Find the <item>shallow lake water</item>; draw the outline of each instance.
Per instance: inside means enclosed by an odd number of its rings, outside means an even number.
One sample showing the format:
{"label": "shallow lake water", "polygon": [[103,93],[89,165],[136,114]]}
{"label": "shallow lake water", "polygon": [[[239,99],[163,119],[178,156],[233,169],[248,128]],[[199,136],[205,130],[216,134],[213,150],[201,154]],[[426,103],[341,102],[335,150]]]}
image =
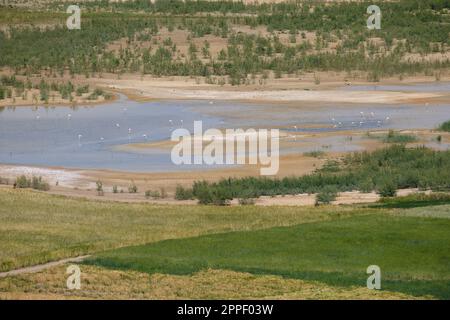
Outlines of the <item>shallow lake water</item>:
{"label": "shallow lake water", "polygon": [[[203,120],[203,130],[210,128],[280,128],[287,131],[306,132],[336,132],[336,135],[308,141],[298,139],[299,147],[291,146],[281,153],[314,151],[325,145],[328,151],[352,151],[361,149],[357,143],[358,139],[348,140],[339,132],[345,130],[363,131],[373,129],[394,129],[433,128],[443,121],[450,119],[450,105],[401,105],[321,106],[283,106],[248,104],[233,102],[187,101],[153,102],[140,103],[131,101],[122,96],[119,100],[108,104],[91,107],[10,107],[0,109],[0,163],[9,164],[62,167],[84,169],[106,169],[126,171],[170,171],[205,168],[200,166],[177,166],[171,163],[170,150],[154,150],[143,152],[117,151],[117,146],[141,142],[159,141],[169,139],[173,130],[182,127],[193,132],[193,124],[195,120]],[[305,148],[305,141],[310,143]]]}

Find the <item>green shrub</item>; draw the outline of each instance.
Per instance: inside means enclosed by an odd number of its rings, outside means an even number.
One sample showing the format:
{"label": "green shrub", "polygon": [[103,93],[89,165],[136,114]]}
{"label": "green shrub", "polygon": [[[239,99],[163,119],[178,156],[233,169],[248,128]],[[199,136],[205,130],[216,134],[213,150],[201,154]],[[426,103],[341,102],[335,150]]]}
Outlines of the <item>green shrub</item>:
{"label": "green shrub", "polygon": [[37,177],[33,176],[31,180],[31,188],[35,189],[36,190],[48,191],[50,189],[49,184],[43,181],[41,177]]}
{"label": "green shrub", "polygon": [[31,184],[27,178],[27,177],[23,175],[21,176],[16,178],[15,185],[15,187],[20,188],[28,188],[32,185]]}
{"label": "green shrub", "polygon": [[396,195],[397,190],[397,186],[394,182],[394,181],[388,179],[384,181],[378,186],[378,192],[381,197],[395,197]]}
{"label": "green shrub", "polygon": [[323,166],[319,171],[322,172],[336,172],[340,171],[340,165],[338,161],[334,160],[327,160],[325,164]]}
{"label": "green shrub", "polygon": [[157,199],[161,198],[161,195],[159,191],[154,191],[149,190],[145,191],[145,196],[148,200],[150,198]]}
{"label": "green shrub", "polygon": [[332,201],[336,200],[337,194],[338,196],[338,191],[336,187],[332,186],[325,186],[316,196],[316,205],[326,204],[330,204]]}
{"label": "green shrub", "polygon": [[208,187],[210,186],[209,185],[206,181],[202,181],[200,182],[194,182],[193,191],[194,196],[198,199],[200,204],[211,204],[213,201],[212,189]]}
{"label": "green shrub", "polygon": [[206,181],[202,181],[200,182],[194,182],[193,191],[194,196],[198,199],[200,204],[228,205],[233,198],[231,193],[229,189],[223,186],[216,187],[211,189]]}
{"label": "green shrub", "polygon": [[365,178],[359,185],[359,191],[363,192],[364,193],[369,193],[373,191],[374,189],[374,184],[372,179],[370,178]]}
{"label": "green shrub", "polygon": [[175,198],[177,200],[189,200],[194,199],[193,191],[194,190],[185,188],[179,185],[176,187]]}
{"label": "green shrub", "polygon": [[112,189],[113,193],[118,193],[118,186],[116,185],[114,185]]}
{"label": "green shrub", "polygon": [[37,177],[33,176],[32,178],[27,178],[27,177],[23,175],[21,176],[16,178],[15,182],[14,184],[16,188],[31,188],[37,190],[46,191],[50,190],[50,185],[41,178],[43,177]]}
{"label": "green shrub", "polygon": [[89,85],[85,85],[83,86],[79,86],[76,91],[76,95],[79,96],[83,96],[81,95],[89,92]]}

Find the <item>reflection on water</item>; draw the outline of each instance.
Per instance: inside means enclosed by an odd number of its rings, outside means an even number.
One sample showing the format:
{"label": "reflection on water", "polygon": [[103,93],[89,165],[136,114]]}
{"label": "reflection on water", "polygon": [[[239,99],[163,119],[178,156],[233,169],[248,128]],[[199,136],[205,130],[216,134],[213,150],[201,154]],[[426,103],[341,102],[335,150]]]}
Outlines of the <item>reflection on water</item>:
{"label": "reflection on water", "polygon": [[169,139],[173,130],[182,126],[193,132],[193,124],[195,120],[203,120],[203,130],[210,128],[242,128],[255,127],[280,128],[289,132],[336,132],[336,136],[302,139],[292,138],[288,147],[281,153],[314,151],[320,149],[327,151],[349,151],[360,150],[357,138],[350,140],[338,132],[345,130],[360,131],[372,129],[383,129],[434,128],[440,123],[450,118],[450,105],[434,105],[428,106],[408,105],[396,106],[381,105],[304,107],[258,105],[229,102],[200,102],[190,101],[154,102],[139,103],[130,101],[122,97],[119,101],[95,107],[80,107],[34,108],[28,107],[0,108],[0,163],[92,169],[111,169],[129,171],[169,171],[183,169],[193,169],[192,166],[179,167],[172,164],[170,158],[170,150],[156,150],[138,153],[127,151],[117,151],[117,146],[131,143],[157,141]]}

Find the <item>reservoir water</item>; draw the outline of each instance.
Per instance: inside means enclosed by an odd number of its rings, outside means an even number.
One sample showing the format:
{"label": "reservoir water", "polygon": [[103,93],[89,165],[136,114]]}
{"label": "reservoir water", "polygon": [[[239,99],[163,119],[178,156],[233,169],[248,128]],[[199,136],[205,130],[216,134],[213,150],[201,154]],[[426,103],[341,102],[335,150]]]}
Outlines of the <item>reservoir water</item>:
{"label": "reservoir water", "polygon": [[[170,150],[156,150],[141,152],[118,151],[117,146],[140,142],[159,141],[169,139],[173,130],[182,127],[193,130],[194,120],[203,120],[203,130],[210,128],[246,128],[251,127],[280,128],[286,131],[315,132],[336,132],[352,130],[433,128],[442,122],[450,119],[450,105],[352,105],[300,106],[246,104],[233,102],[185,101],[153,102],[133,102],[122,96],[119,100],[103,105],[84,107],[10,107],[0,108],[0,163],[22,165],[62,167],[82,169],[107,169],[129,171],[170,171],[187,169],[196,169],[191,166],[183,167],[173,165],[170,159]],[[322,143],[332,144],[331,151],[348,150],[359,150],[350,143],[327,137]],[[309,150],[291,148],[290,152],[304,152]]]}

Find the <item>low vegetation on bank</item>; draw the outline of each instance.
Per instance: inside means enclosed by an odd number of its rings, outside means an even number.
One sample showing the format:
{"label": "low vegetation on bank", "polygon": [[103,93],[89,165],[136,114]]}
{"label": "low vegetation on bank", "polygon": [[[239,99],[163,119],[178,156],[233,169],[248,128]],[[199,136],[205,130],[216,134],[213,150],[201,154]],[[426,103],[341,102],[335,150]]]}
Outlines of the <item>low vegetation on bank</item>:
{"label": "low vegetation on bank", "polygon": [[450,151],[435,151],[424,147],[408,148],[403,145],[394,144],[390,147],[372,152],[361,152],[349,154],[339,161],[330,160],[322,167],[311,174],[298,177],[287,177],[280,179],[261,177],[230,178],[215,182],[198,181],[194,183],[192,189],[187,190],[181,187],[177,189],[177,199],[182,199],[184,194],[194,196],[202,204],[216,204],[223,205],[236,198],[256,198],[262,196],[268,196],[310,193],[320,193],[318,203],[328,203],[334,199],[336,192],[353,191],[370,192],[375,191],[385,198],[395,196],[397,189],[417,188],[424,190],[443,191],[450,190]]}
{"label": "low vegetation on bank", "polygon": [[31,188],[37,190],[46,191],[50,190],[50,187],[49,183],[43,180],[42,177],[38,177],[34,176],[30,178],[27,177],[23,175],[18,177],[17,177],[14,183],[14,188]]}
{"label": "low vegetation on bank", "polygon": [[18,79],[15,75],[9,76],[3,75],[0,79],[0,100],[9,99],[13,103],[23,101],[30,101],[35,104],[42,103],[47,104],[57,101],[54,100],[72,102],[76,99],[81,99],[87,101],[94,101],[102,97],[106,100],[112,99],[112,95],[98,88],[92,88],[88,85],[80,85],[76,86],[70,81],[55,81],[49,82],[43,79],[39,81],[31,81],[28,77],[24,80]]}

